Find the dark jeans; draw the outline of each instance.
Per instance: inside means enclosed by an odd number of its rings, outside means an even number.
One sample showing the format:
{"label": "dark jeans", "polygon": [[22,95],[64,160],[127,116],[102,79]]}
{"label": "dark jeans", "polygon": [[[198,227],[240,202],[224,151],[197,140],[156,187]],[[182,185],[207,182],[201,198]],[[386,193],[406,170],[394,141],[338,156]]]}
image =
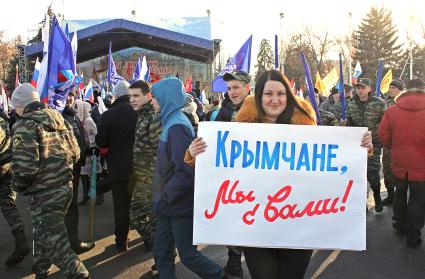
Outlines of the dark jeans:
{"label": "dark jeans", "polygon": [[115,235],[115,240],[116,244],[120,245],[124,244],[128,242],[129,222],[129,213],[131,197],[131,194],[128,189],[128,180],[124,180],[120,181],[116,181],[109,183],[112,190],[113,201],[114,207]]}
{"label": "dark jeans", "polygon": [[252,279],[302,279],[307,269],[313,250],[285,249],[277,249],[261,248],[243,247],[243,250],[248,268],[251,275]]}
{"label": "dark jeans", "polygon": [[71,246],[80,244],[80,240],[78,235],[79,215],[77,200],[78,196],[78,189],[80,176],[81,166],[74,166],[73,173],[73,179],[72,183],[73,189],[73,193],[72,200],[69,206],[65,216],[65,225],[67,230],[69,242],[70,242]]}
{"label": "dark jeans", "polygon": [[[425,181],[408,181],[407,176],[404,180],[395,178],[396,186],[393,208],[394,214],[393,218],[396,227],[402,230],[406,227],[407,231],[406,239],[408,243],[416,243],[421,237],[421,230],[424,226],[425,210]],[[407,203],[407,190],[410,190],[409,200]]]}
{"label": "dark jeans", "polygon": [[155,233],[154,248],[154,256],[156,267],[159,272],[160,278],[172,279],[176,278],[175,269],[175,256],[174,251],[176,246],[178,251],[182,263],[193,272],[202,278],[209,278],[213,279],[222,277],[223,273],[222,269],[215,263],[210,260],[197,250],[197,246],[193,245],[193,217],[168,217],[158,216],[157,224]]}

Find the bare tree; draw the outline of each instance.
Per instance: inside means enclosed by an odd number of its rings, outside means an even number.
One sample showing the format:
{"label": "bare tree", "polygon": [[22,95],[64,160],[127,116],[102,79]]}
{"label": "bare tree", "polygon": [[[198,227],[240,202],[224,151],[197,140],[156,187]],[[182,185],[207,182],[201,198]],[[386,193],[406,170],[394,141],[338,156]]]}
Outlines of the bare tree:
{"label": "bare tree", "polygon": [[297,84],[305,84],[304,76],[305,74],[300,58],[300,53],[303,51],[309,63],[311,73],[313,78],[317,71],[323,76],[332,69],[333,65],[327,56],[335,44],[334,40],[330,38],[329,33],[327,31],[319,33],[314,31],[310,28],[307,27],[303,32],[293,34],[290,39],[288,44],[287,44],[284,52],[285,60],[285,73],[289,78],[294,78]]}
{"label": "bare tree", "polygon": [[5,31],[0,31],[0,79],[3,83],[5,81],[7,77],[7,73],[9,69],[11,60],[16,53],[17,49],[16,47],[19,39],[17,38],[13,40],[8,40],[5,35]]}
{"label": "bare tree", "polygon": [[316,65],[317,69],[322,75],[324,71],[323,66],[326,56],[334,45],[334,41],[329,36],[329,31],[326,31],[322,34],[314,33],[311,28],[307,27],[304,32],[304,34],[307,44],[312,55],[311,59],[312,58]]}

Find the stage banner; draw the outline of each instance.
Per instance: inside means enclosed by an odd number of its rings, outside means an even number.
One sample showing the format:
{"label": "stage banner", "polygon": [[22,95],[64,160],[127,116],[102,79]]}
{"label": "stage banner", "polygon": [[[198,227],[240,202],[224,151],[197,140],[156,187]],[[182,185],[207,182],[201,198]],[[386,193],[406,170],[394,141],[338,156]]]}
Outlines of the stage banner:
{"label": "stage banner", "polygon": [[207,150],[196,158],[193,244],[231,245],[240,246],[288,248],[366,250],[366,232],[367,150],[359,145],[367,128],[287,125],[273,124],[210,122],[200,122],[198,135],[207,142]]}

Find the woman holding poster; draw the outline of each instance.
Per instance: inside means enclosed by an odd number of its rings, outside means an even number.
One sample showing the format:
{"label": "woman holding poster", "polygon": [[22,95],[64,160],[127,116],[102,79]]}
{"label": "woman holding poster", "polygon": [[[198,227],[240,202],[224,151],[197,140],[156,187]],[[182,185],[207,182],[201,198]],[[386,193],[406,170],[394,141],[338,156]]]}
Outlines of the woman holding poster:
{"label": "woman holding poster", "polygon": [[[312,125],[316,125],[315,114],[314,110],[307,101],[297,98],[291,90],[288,80],[277,70],[264,71],[258,78],[255,87],[255,95],[246,98],[240,110],[236,116],[236,122],[283,124]],[[312,254],[312,250],[271,248],[243,247],[247,265],[253,279],[260,278],[280,279],[283,278],[303,278],[306,271]],[[195,157],[200,153],[204,152],[207,147],[202,138],[198,138],[190,144],[187,152],[185,158],[186,163],[194,166]],[[370,132],[364,135],[361,146],[365,147],[372,148]]]}

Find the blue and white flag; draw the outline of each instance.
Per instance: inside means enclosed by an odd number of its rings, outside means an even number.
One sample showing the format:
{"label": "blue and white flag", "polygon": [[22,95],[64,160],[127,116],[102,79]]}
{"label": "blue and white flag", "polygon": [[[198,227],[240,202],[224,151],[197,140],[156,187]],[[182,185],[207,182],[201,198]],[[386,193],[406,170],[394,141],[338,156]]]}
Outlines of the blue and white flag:
{"label": "blue and white flag", "polygon": [[72,39],[70,40],[73,56],[75,68],[75,70],[74,74],[77,75],[78,75],[76,71],[77,59],[78,40],[77,36],[77,32],[74,30],[72,37]]}
{"label": "blue and white flag", "polygon": [[75,84],[75,74],[76,69],[74,59],[71,43],[60,27],[56,17],[53,17],[51,26],[52,28],[49,40],[48,59],[47,80],[46,84],[48,89],[48,93],[46,96],[44,90],[40,97],[43,102],[48,102],[50,106],[60,111],[64,109],[68,93]]}
{"label": "blue and white flag", "polygon": [[133,74],[133,78],[132,80],[133,82],[139,80],[141,75],[142,64],[140,56],[139,55],[138,60]]}
{"label": "blue and white flag", "polygon": [[208,99],[207,101],[205,89],[203,89],[200,94],[200,101],[203,102],[201,103],[205,105],[208,104]]}
{"label": "blue and white flag", "polygon": [[360,76],[362,72],[362,69],[358,60],[357,63],[354,69],[353,76],[354,79],[358,79]]}
{"label": "blue and white flag", "polygon": [[141,66],[141,70],[140,75],[141,79],[147,82],[150,82],[150,68],[147,62],[146,57],[147,56],[143,56],[143,58]]}
{"label": "blue and white flag", "polygon": [[112,52],[111,50],[112,46],[112,42],[110,42],[109,49],[108,59],[107,78],[108,83],[109,87],[109,90],[113,90],[111,89],[119,82],[124,80],[124,78],[117,74],[116,67],[112,56]]}
{"label": "blue and white flag", "polygon": [[87,85],[85,91],[84,100],[88,100],[92,102],[93,102],[94,98],[94,93],[93,95],[94,91],[93,88],[92,79],[90,79],[90,81]]}
{"label": "blue and white flag", "polygon": [[251,58],[252,40],[252,34],[235,55],[234,57],[230,58],[223,70],[219,73],[212,83],[212,92],[227,92],[227,87],[226,83],[222,78],[225,73],[229,73],[235,70],[245,71],[245,72],[249,73],[250,69]]}

